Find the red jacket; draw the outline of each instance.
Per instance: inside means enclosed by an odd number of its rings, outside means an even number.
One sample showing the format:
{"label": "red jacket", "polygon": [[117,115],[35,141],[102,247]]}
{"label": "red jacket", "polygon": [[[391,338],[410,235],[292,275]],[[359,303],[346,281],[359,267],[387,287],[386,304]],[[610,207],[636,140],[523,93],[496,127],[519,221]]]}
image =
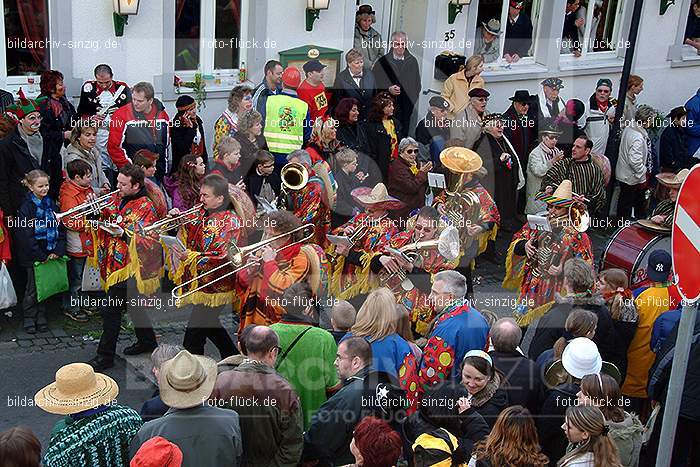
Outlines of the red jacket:
{"label": "red jacket", "polygon": [[169,118],[162,103],[154,98],[150,113],[146,115],[137,115],[131,103],[124,105],[113,114],[110,122],[108,143],[107,147],[109,155],[114,164],[119,168],[131,162],[134,155],[139,149],[146,149],[159,155],[156,165],[156,179],[161,180],[165,174],[167,163],[167,148],[169,144]]}
{"label": "red jacket", "polygon": [[10,237],[9,232],[5,224],[4,214],[1,208],[0,210],[0,262],[7,262],[11,261],[11,250]]}
{"label": "red jacket", "polygon": [[[59,206],[62,213],[70,209],[86,202],[89,194],[94,193],[92,186],[82,187],[71,180],[67,179],[61,184],[59,195]],[[72,219],[68,218],[72,216],[67,216],[61,221],[68,231],[78,233],[82,244],[82,253],[69,252],[69,256],[80,257],[92,256],[94,251],[93,238],[90,230],[84,221],[84,217],[79,217]]]}
{"label": "red jacket", "polygon": [[309,110],[312,126],[318,117],[324,117],[327,113],[330,94],[327,92],[323,83],[315,87],[311,86],[307,80],[304,80],[297,89],[297,96],[309,105]]}

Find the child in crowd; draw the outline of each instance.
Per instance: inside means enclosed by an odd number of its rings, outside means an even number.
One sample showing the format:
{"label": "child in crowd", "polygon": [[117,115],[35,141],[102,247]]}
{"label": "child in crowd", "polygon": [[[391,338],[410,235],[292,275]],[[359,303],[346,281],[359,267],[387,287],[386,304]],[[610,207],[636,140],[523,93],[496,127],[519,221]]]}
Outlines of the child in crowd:
{"label": "child in crowd", "polygon": [[165,177],[163,181],[164,188],[172,199],[172,208],[178,208],[181,212],[187,210],[198,204],[200,187],[206,171],[206,167],[202,156],[186,155],[180,160],[180,164],[176,173],[172,176]]}
{"label": "child in crowd", "polygon": [[338,300],[333,306],[331,312],[331,323],[332,329],[331,333],[338,345],[342,339],[356,322],[356,311],[354,307],[350,302],[343,300]]}
{"label": "child in crowd", "polygon": [[[161,344],[151,353],[152,370],[157,386],[160,369],[165,362],[173,358],[183,349],[178,346],[170,344]],[[160,396],[160,391],[157,387],[151,399],[144,402],[140,411],[140,415],[144,422],[156,419],[164,415],[170,407],[164,404]]]}
{"label": "child in crowd", "polygon": [[[69,257],[68,267],[69,293],[63,295],[63,313],[69,318],[78,322],[88,322],[88,317],[84,310],[79,306],[81,294],[82,279],[86,258],[91,257],[94,253],[93,237],[90,228],[86,225],[84,216],[67,216],[63,217],[62,222],[66,229],[66,251]],[[94,192],[92,186],[92,169],[89,163],[81,159],[75,159],[67,163],[66,167],[68,178],[62,183],[59,194],[59,206],[63,212],[87,202],[89,198]]]}
{"label": "child in crowd", "polygon": [[244,174],[241,167],[240,160],[240,152],[241,146],[239,142],[232,137],[228,136],[224,136],[216,146],[216,150],[219,155],[219,159],[215,159],[211,173],[221,175],[227,180],[230,185],[242,185]]}
{"label": "child in crowd", "polygon": [[272,204],[278,198],[281,187],[281,181],[280,174],[275,170],[274,157],[271,153],[265,150],[259,150],[256,154],[256,158],[253,169],[249,171],[245,180],[245,184],[254,204],[257,208],[259,202],[258,197],[262,198]]}
{"label": "child in crowd", "polygon": [[27,282],[22,306],[24,331],[30,334],[49,331],[44,304],[37,301],[37,292],[34,271],[34,262],[44,262],[64,256],[66,247],[65,228],[56,221],[56,204],[48,197],[49,185],[49,176],[44,172],[36,169],[29,172],[22,182],[29,190],[17,213],[15,233],[15,244],[16,251],[21,251],[25,253],[16,258],[17,265],[26,271]]}
{"label": "child in crowd", "polygon": [[156,162],[158,158],[158,154],[145,149],[141,149],[135,153],[133,160],[134,165],[138,166],[144,172],[145,178],[145,182],[148,196],[154,204],[158,217],[162,219],[167,216],[168,208],[167,200],[163,191],[153,180],[156,170]]}

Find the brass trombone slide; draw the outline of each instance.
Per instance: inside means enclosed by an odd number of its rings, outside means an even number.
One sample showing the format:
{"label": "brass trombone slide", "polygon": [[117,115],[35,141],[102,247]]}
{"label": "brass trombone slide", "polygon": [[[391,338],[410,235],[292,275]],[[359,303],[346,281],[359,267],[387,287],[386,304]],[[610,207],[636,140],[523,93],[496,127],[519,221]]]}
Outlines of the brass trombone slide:
{"label": "brass trombone slide", "polygon": [[69,219],[76,219],[89,214],[99,214],[102,209],[110,205],[112,200],[110,199],[120,190],[114,190],[114,191],[100,196],[94,199],[87,201],[64,212],[57,213],[55,218],[59,221],[65,217]]}
{"label": "brass trombone slide", "polygon": [[[261,252],[263,247],[275,241],[298,232],[307,230],[311,231],[301,239],[284,246],[277,250],[277,252],[298,244],[304,243],[314,237],[315,225],[310,222],[289,231],[247,246],[239,247],[233,242],[230,246],[227,257],[230,260],[225,263],[201,274],[173,288],[171,295],[176,301],[181,300],[223,279],[233,275],[249,266],[248,262],[251,257],[256,256]],[[231,271],[219,276],[208,282],[184,293],[179,293],[193,283],[197,282],[204,277],[228,267],[233,267]]]}
{"label": "brass trombone slide", "polygon": [[196,214],[202,209],[203,205],[200,203],[187,210],[180,212],[177,216],[167,217],[161,220],[157,221],[143,229],[146,235],[154,231],[158,232],[160,234],[164,234],[171,230],[177,229],[182,226],[188,224],[198,221],[199,217],[192,217],[192,215]]}

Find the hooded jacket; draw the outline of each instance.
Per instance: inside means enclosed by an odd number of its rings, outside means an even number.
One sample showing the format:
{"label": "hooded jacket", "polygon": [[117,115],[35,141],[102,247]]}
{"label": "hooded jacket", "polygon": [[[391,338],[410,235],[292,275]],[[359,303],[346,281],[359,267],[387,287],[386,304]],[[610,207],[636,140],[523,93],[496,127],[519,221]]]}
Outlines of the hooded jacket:
{"label": "hooded jacket", "polygon": [[91,169],[91,184],[95,193],[99,193],[103,185],[109,185],[109,182],[102,169],[101,160],[101,156],[96,146],[91,151],[85,151],[78,147],[77,142],[74,144],[70,144],[61,151],[64,171],[68,163],[77,160],[82,160],[90,165]]}
{"label": "hooded jacket", "polygon": [[631,414],[625,411],[625,419],[620,422],[608,421],[610,429],[609,435],[617,446],[621,463],[623,467],[637,467],[639,463],[640,452],[641,450],[644,427],[636,414]]}

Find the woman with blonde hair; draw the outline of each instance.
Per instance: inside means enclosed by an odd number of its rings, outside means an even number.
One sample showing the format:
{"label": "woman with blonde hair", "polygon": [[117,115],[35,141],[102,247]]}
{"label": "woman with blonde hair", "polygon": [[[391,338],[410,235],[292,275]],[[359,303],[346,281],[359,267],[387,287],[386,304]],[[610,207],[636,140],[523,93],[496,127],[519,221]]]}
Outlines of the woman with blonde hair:
{"label": "woman with blonde hair", "polygon": [[610,427],[600,409],[591,405],[578,405],[567,408],[565,421],[562,426],[567,438],[574,448],[558,461],[557,466],[562,467],[621,467],[618,451],[616,446],[609,436]]}
{"label": "woman with blonde hair", "polygon": [[469,98],[468,94],[472,89],[485,87],[485,82],[481,75],[484,68],[484,59],[482,55],[477,54],[471,56],[460,70],[453,74],[446,80],[441,94],[443,98],[447,100],[450,105],[448,118],[454,118],[464,110],[469,102]]}
{"label": "woman with blonde hair", "polygon": [[493,428],[487,438],[478,442],[475,446],[474,453],[468,467],[525,467],[548,466],[549,458],[541,452],[538,435],[533,418],[529,410],[519,405],[515,405],[507,408],[499,415]]}
{"label": "woman with blonde hair", "polygon": [[398,334],[398,318],[396,312],[395,296],[387,287],[381,287],[371,292],[367,297],[358,312],[355,324],[343,340],[353,337],[364,337],[371,345],[373,362],[372,366],[375,370],[396,376],[407,355],[411,354],[412,350],[407,341]]}
{"label": "woman with blonde hair", "polygon": [[321,160],[328,161],[339,150],[341,145],[337,138],[337,133],[338,121],[332,118],[328,118],[318,117],[313,125],[311,136],[308,144],[305,149],[309,154],[314,164]]}

